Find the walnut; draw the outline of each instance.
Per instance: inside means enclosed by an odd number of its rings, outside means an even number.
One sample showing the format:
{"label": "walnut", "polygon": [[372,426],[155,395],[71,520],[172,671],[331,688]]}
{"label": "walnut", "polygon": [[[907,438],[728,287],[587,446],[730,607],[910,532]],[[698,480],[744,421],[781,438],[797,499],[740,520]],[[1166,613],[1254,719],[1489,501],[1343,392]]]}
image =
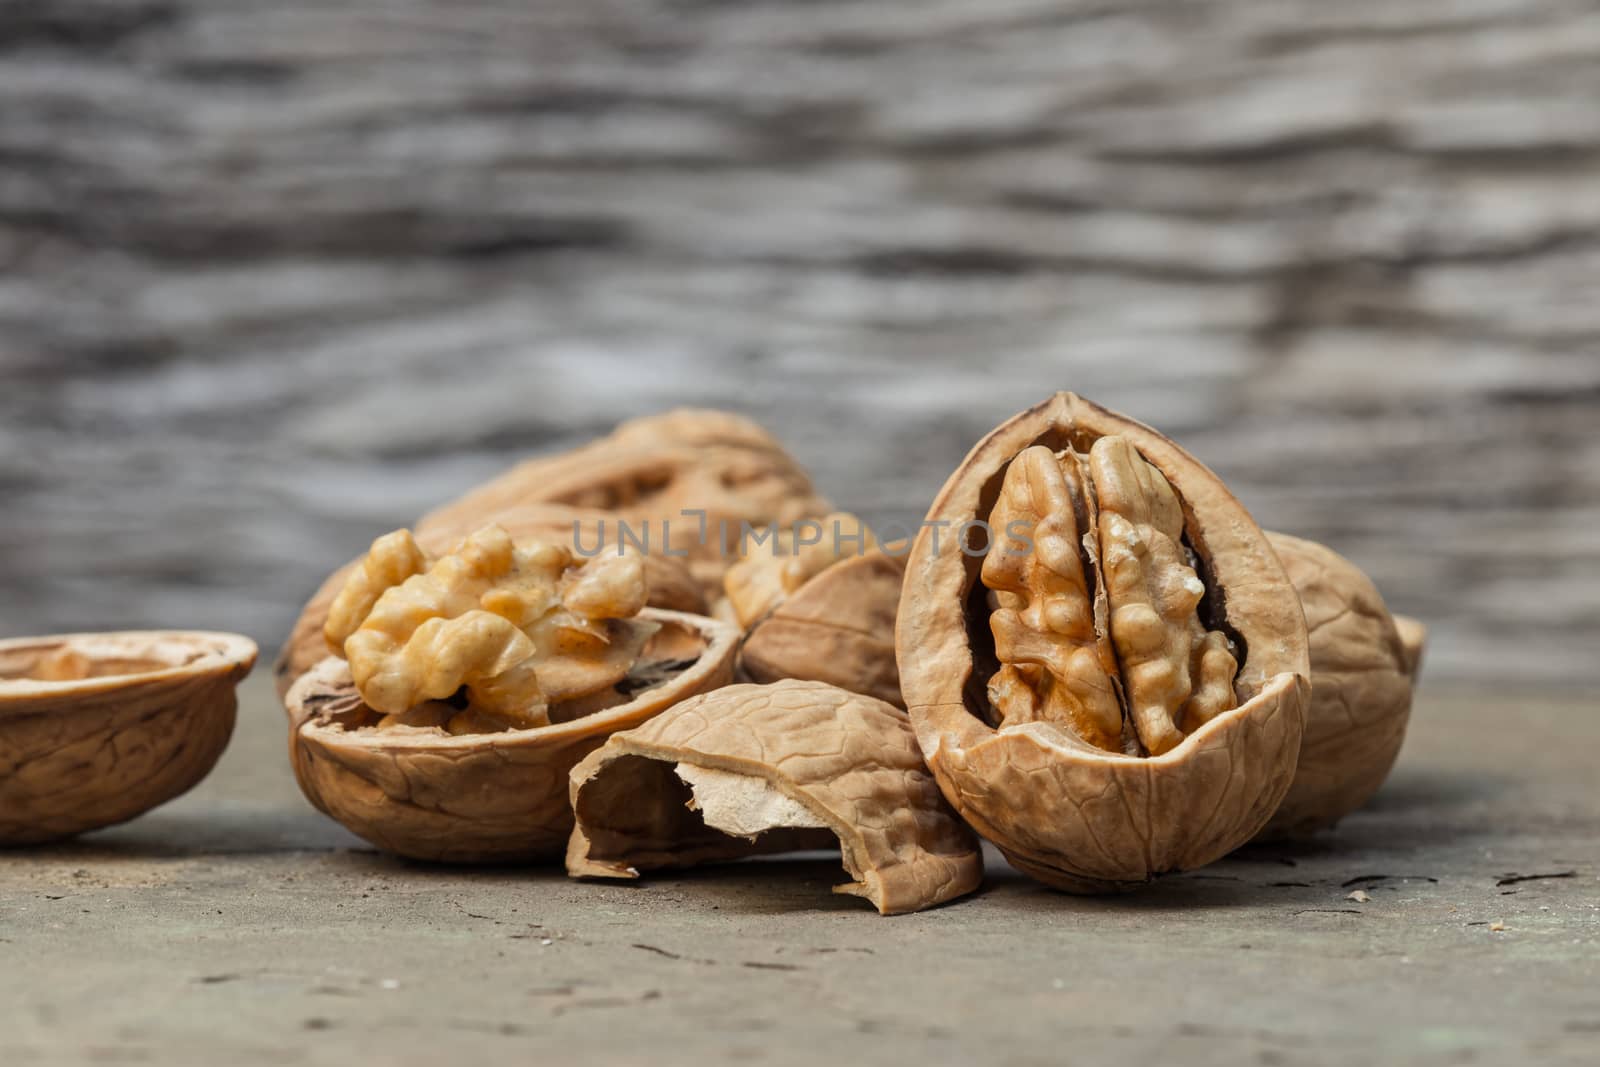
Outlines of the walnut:
{"label": "walnut", "polygon": [[623,423],[611,435],[563,455],[531,459],[420,520],[419,536],[438,526],[473,527],[495,520],[509,508],[531,504],[556,504],[602,512],[628,523],[637,534],[649,530],[651,554],[669,550],[687,554],[689,567],[710,600],[720,595],[723,574],[737,553],[743,523],[755,528],[825,515],[831,508],[816,492],[807,473],[765,430],[747,418],[723,412],[685,409]]}
{"label": "walnut", "polygon": [[757,544],[748,545],[744,557],[730,568],[725,580],[727,613],[747,632],[739,657],[740,675],[760,683],[792,678],[825,682],[903,707],[893,646],[894,625],[904,571],[905,542],[881,546],[869,528],[857,517],[842,513],[799,525],[801,545],[796,545],[795,531],[779,531]]}
{"label": "walnut", "polygon": [[1392,618],[1372,581],[1352,563],[1321,544],[1274,532],[1267,535],[1302,600],[1308,626],[1312,691],[1295,777],[1287,795],[1261,836],[1271,838],[1303,835],[1327,828],[1368,801],[1385,780],[1402,747],[1411,707],[1414,679],[1426,632],[1419,622]]}
{"label": "walnut", "polygon": [[914,911],[952,900],[977,888],[983,870],[976,840],[946,806],[926,769],[905,714],[882,702],[817,682],[786,681],[768,685],[736,685],[684,702],[635,729],[615,735],[571,772],[571,800],[577,819],[566,859],[572,875],[636,879],[640,871],[727,860],[758,854],[841,846],[843,863],[853,880],[833,891],[866,897],[884,914]]}
{"label": "walnut", "polygon": [[447,699],[464,687],[469,709],[523,728],[547,724],[547,703],[584,697],[611,686],[625,676],[652,628],[631,620],[645,605],[644,571],[640,557],[607,553],[580,565],[567,547],[533,542],[517,545],[503,528],[491,525],[475,533],[438,561],[427,559],[405,530],[381,537],[335,601],[324,633],[331,648],[345,653],[357,689],[370,707],[389,714],[406,713],[424,701]]}
{"label": "walnut", "polygon": [[431,700],[388,715],[363,702],[344,660],[329,656],[299,678],[286,695],[292,761],[302,790],[314,805],[378,847],[403,856],[446,862],[519,861],[560,857],[572,825],[566,776],[572,767],[614,731],[631,728],[690,696],[725,686],[731,681],[738,630],[704,617],[646,607],[638,617],[655,628],[625,676],[599,692],[547,706],[548,726],[508,729],[503,721],[451,702]]}
{"label": "walnut", "polygon": [[908,560],[896,633],[901,686],[924,753],[948,800],[1020,869],[1056,887],[1087,892],[1129,888],[1169,871],[1200,867],[1249,840],[1271,818],[1293,775],[1309,691],[1306,629],[1298,598],[1265,536],[1217,478],[1171,441],[1140,424],[1064,392],[1009,421],[980,442],[937,497]]}
{"label": "walnut", "polygon": [[[502,512],[496,520],[516,541],[537,540],[575,546],[592,559],[621,552],[639,554],[632,545],[618,545],[614,519],[602,513],[554,505],[531,505]],[[349,585],[352,573],[359,568],[374,566],[372,553],[332,573],[304,607],[275,665],[276,683],[280,699],[296,679],[330,653],[329,619],[335,600]],[[410,575],[406,569],[421,565],[406,546],[409,540],[424,561],[444,554],[477,529],[441,524],[385,545],[380,570],[364,580],[380,590],[398,582],[388,580],[386,566],[399,581]],[[650,607],[701,614],[707,611],[706,599],[680,559],[658,555],[642,555]],[[333,639],[354,630],[347,617],[363,618],[370,609],[367,596],[351,592],[348,606],[338,609],[344,617],[333,623]],[[331,645],[331,650],[342,655],[342,638]]]}
{"label": "walnut", "polygon": [[122,632],[17,638],[0,641],[0,846],[54,841],[125,821],[188,791],[209,773],[231,737],[236,711],[236,687],[254,666],[256,645],[238,635],[200,632]]}

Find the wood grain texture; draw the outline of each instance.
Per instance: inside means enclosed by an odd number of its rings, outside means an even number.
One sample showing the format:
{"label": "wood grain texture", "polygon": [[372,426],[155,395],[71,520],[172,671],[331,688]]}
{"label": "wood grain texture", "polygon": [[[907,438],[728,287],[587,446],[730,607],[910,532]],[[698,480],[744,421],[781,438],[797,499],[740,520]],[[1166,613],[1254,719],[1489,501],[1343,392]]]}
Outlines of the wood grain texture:
{"label": "wood grain texture", "polygon": [[1586,679],[1600,634],[1600,182],[1600,10],[1562,0],[1099,2],[813,2],[249,2],[245,0],[0,0],[0,634],[145,625],[238,628],[274,644],[320,577],[380,533],[532,451],[571,445],[624,417],[682,403],[730,406],[763,420],[794,447],[836,502],[875,519],[915,519],[967,447],[998,421],[1060,387],[1158,424],[1219,470],[1265,524],[1326,541],[1370,570],[1392,605],[1434,625],[1428,672],[1553,685]]}

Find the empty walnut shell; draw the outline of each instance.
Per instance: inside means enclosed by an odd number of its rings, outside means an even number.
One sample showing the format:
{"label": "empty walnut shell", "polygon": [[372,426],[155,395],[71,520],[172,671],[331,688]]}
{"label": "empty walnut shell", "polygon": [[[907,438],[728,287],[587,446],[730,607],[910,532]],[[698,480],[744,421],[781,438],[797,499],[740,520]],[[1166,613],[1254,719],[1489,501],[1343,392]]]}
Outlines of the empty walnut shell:
{"label": "empty walnut shell", "polygon": [[528,460],[424,518],[417,526],[419,536],[440,525],[469,532],[493,521],[506,525],[501,515],[509,508],[531,504],[555,504],[604,512],[629,523],[636,534],[648,530],[652,555],[666,549],[663,522],[670,525],[672,551],[688,553],[688,565],[710,600],[720,595],[721,580],[739,545],[742,522],[754,527],[784,525],[830,511],[803,468],[761,426],[744,417],[720,411],[684,409],[622,423],[611,435],[565,454]]}
{"label": "empty walnut shell", "polygon": [[0,641],[0,846],[52,841],[129,820],[193,787],[209,773],[231,737],[236,711],[236,686],[252,669],[258,650],[248,638],[224,633],[148,631],[18,638]]}
{"label": "empty walnut shell", "polygon": [[738,630],[704,617],[646,608],[638,618],[660,624],[628,678],[618,685],[614,705],[562,720],[562,705],[551,706],[552,725],[531,729],[456,736],[430,728],[375,729],[379,717],[356,693],[346,661],[329,656],[297,681],[284,699],[290,722],[290,752],[301,790],[316,807],[380,848],[410,858],[451,862],[519,861],[560,857],[572,825],[566,776],[572,767],[613,732],[634,727],[687,697],[726,685],[732,677]]}
{"label": "empty walnut shell", "polygon": [[1410,713],[1414,677],[1426,631],[1416,620],[1406,620],[1405,638],[1372,581],[1350,561],[1320,544],[1273,531],[1268,537],[1302,600],[1308,626],[1312,692],[1293,785],[1262,836],[1271,838],[1297,836],[1325,829],[1367,802],[1387,778],[1402,746]]}
{"label": "empty walnut shell", "polygon": [[[1053,886],[1082,893],[1127,889],[1165,872],[1197,868],[1253,838],[1277,808],[1293,777],[1309,692],[1306,630],[1298,599],[1264,534],[1216,476],[1164,435],[1066,392],[1009,420],[980,442],[941,490],[909,557],[896,635],[901,684],[920,745],[947,798],[977,831],[995,843],[1017,868]],[[1128,755],[1094,746],[1051,720],[997,726],[985,687],[1000,669],[989,621],[993,602],[979,579],[989,541],[977,521],[988,521],[1013,459],[1032,446],[1089,453],[1097,440],[1117,435],[1162,476],[1181,505],[1182,540],[1195,561],[1180,589],[1204,581],[1196,611],[1208,631],[1225,634],[1238,656],[1233,688],[1238,706],[1220,711],[1156,756]],[[1081,623],[1104,629],[1094,588],[1095,618]],[[1097,557],[1089,538],[1084,538],[1085,560]]]}
{"label": "empty walnut shell", "polygon": [[824,682],[904,708],[894,650],[895,622],[904,575],[904,558],[876,551],[843,560],[821,572],[749,627],[740,655],[741,673],[757,683],[796,679]]}
{"label": "empty walnut shell", "polygon": [[[574,545],[592,556],[604,545],[607,551],[615,551],[617,536],[614,520],[605,513],[556,505],[532,505],[510,508],[495,519],[515,540],[551,540],[564,545]],[[274,665],[275,684],[281,699],[300,676],[331,653],[322,633],[329,609],[358,561],[353,561],[331,574],[303,608]],[[703,615],[707,604],[700,588],[680,559],[651,554],[644,559],[650,606]],[[447,552],[477,529],[437,522],[414,533],[420,548],[434,556]]]}
{"label": "empty walnut shell", "polygon": [[983,871],[976,838],[947,808],[925,766],[904,713],[880,701],[817,682],[785,681],[769,685],[736,685],[685,702],[636,729],[615,735],[571,772],[571,799],[577,818],[568,853],[568,870],[572,875],[635,879],[641,870],[688,866],[760,854],[841,846],[843,862],[853,880],[833,890],[867,898],[884,914],[914,911],[954,899],[975,889]]}

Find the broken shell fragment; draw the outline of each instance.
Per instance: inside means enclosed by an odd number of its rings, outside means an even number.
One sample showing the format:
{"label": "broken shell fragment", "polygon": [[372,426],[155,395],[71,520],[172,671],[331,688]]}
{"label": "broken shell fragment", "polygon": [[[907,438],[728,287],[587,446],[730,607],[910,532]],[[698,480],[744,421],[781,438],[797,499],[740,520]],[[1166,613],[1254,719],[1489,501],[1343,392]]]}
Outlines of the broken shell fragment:
{"label": "broken shell fragment", "polygon": [[1427,630],[1414,619],[1399,620],[1390,615],[1376,586],[1357,566],[1324,545],[1272,531],[1267,535],[1303,603],[1308,629],[1312,691],[1293,785],[1262,835],[1263,839],[1300,836],[1328,828],[1369,801],[1386,779],[1402,747],[1410,715],[1414,680]]}
{"label": "broken shell fragment", "polygon": [[894,628],[904,574],[904,560],[880,551],[845,560],[817,575],[749,628],[739,657],[742,673],[754,682],[773,682],[785,679],[812,680],[831,684],[904,708],[894,650]]}
{"label": "broken shell fragment", "polygon": [[566,858],[571,875],[635,879],[640,871],[730,860],[760,854],[841,846],[843,863],[853,880],[834,891],[868,898],[883,915],[913,911],[950,901],[977,888],[983,870],[976,840],[947,807],[926,768],[905,715],[886,703],[818,682],[784,681],[769,685],[734,685],[683,703],[633,730],[615,735],[571,772],[571,800],[577,819]]}
{"label": "broken shell fragment", "polygon": [[854,516],[842,513],[811,521],[820,538],[804,545],[786,544],[780,532],[765,546],[752,544],[725,577],[726,608],[747,633],[738,659],[741,676],[758,683],[792,679],[821,681],[903,707],[894,652],[894,625],[901,592],[907,543],[880,546],[866,524]]}
{"label": "broken shell fragment", "polygon": [[560,857],[572,825],[566,776],[572,767],[613,732],[633,727],[690,696],[724,686],[731,681],[738,630],[704,617],[646,608],[637,618],[656,627],[624,678],[598,693],[548,707],[549,725],[511,730],[491,719],[461,718],[466,709],[446,701],[428,701],[397,716],[386,716],[362,702],[345,661],[330,656],[301,677],[284,698],[290,724],[290,753],[301,789],[315,806],[376,846],[405,857],[448,862],[520,861]]}
{"label": "broken shell fragment", "polygon": [[211,771],[231,736],[236,714],[236,687],[254,665],[258,649],[249,639],[234,634],[173,631],[131,631],[17,638],[0,641],[0,846],[53,841],[128,820],[191,789]]}
{"label": "broken shell fragment", "polygon": [[1251,839],[1272,816],[1293,778],[1309,689],[1306,627],[1298,598],[1264,534],[1216,476],[1164,435],[1067,392],[1006,422],[977,445],[939,493],[909,558],[896,630],[901,684],[923,753],[953,807],[1022,870],[1056,887],[1084,893],[1128,889],[1167,872],[1201,867]]}

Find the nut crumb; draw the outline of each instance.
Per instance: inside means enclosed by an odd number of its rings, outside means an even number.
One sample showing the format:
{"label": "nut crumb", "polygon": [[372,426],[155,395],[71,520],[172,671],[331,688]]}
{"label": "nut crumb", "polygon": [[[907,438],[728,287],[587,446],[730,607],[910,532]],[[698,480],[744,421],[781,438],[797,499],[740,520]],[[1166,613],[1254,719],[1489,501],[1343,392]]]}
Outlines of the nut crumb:
{"label": "nut crumb", "polygon": [[1489,930],[1492,932],[1504,932],[1507,928],[1505,923],[1501,921],[1494,921],[1489,924]]}
{"label": "nut crumb", "polygon": [[1345,899],[1360,903],[1366,903],[1370,901],[1372,897],[1364,890],[1358,889],[1348,893]]}

